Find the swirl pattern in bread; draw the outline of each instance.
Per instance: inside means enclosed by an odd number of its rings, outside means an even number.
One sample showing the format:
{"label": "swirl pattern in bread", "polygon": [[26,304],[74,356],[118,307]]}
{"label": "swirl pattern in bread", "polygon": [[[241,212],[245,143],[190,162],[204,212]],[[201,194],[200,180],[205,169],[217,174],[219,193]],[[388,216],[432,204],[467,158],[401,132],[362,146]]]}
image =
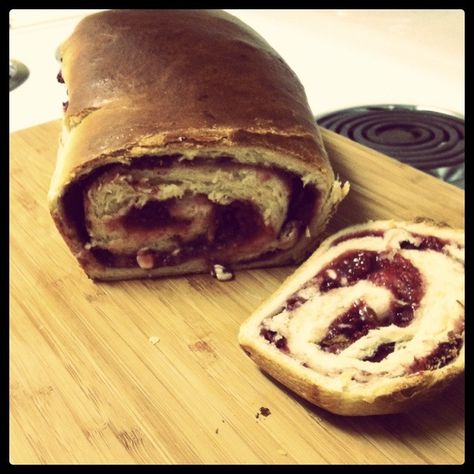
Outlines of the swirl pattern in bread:
{"label": "swirl pattern in bread", "polygon": [[406,410],[442,389],[464,371],[464,234],[462,230],[454,229],[425,220],[416,222],[377,221],[347,228],[325,240],[315,253],[241,326],[239,341],[242,347],[261,368],[304,398],[332,412],[347,415],[365,415],[395,413]]}

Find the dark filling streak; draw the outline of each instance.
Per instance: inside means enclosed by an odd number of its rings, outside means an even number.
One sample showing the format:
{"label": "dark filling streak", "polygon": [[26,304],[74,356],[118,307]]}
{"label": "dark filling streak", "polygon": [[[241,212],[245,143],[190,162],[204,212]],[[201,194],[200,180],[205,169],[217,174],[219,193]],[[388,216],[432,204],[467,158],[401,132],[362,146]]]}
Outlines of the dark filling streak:
{"label": "dark filling streak", "polygon": [[[192,169],[200,166],[211,165],[217,165],[223,169],[229,169],[236,165],[242,165],[235,161],[232,157],[226,156],[221,156],[213,158],[209,158],[197,156],[192,159],[185,159],[179,154],[173,154],[171,155],[158,156],[154,155],[143,155],[134,159],[132,166],[135,169],[143,169],[166,168],[170,167],[178,163],[181,165]],[[251,165],[246,165],[242,164],[243,166],[253,166]]]}
{"label": "dark filling streak", "polygon": [[[346,287],[354,284],[360,280],[367,278],[369,274],[373,273],[376,269],[378,256],[377,252],[367,251],[347,251],[330,264],[321,270],[312,281],[320,282],[319,286],[322,293],[342,286],[342,278],[347,280]],[[337,276],[333,279],[327,275],[328,271],[335,271]]]}
{"label": "dark filling streak", "polygon": [[283,336],[279,334],[275,331],[263,328],[262,327],[259,334],[269,342],[275,345],[279,349],[284,352],[289,352],[287,344],[287,339]]}
{"label": "dark filling streak", "polygon": [[[178,265],[188,260],[193,257],[204,255],[209,251],[209,244],[205,236],[200,236],[195,239],[187,243],[177,255],[170,254],[172,253],[149,250],[145,253],[153,256],[154,264],[155,267],[161,267]],[[98,248],[94,248],[90,250],[98,260],[104,265],[117,268],[129,268],[137,266],[136,254],[115,254],[107,250]]]}
{"label": "dark filling streak", "polygon": [[449,244],[449,241],[432,236],[424,236],[416,233],[412,233],[413,237],[420,239],[420,244],[416,245],[409,241],[404,241],[400,242],[400,248],[404,249],[425,250],[433,250],[441,253],[444,247]]}
{"label": "dark filling streak", "polygon": [[314,208],[318,195],[318,191],[312,186],[303,186],[299,177],[294,175],[284,174],[280,171],[283,176],[290,176],[291,182],[291,191],[287,216],[286,220],[282,227],[283,229],[287,222],[294,221],[298,222],[298,229],[300,232],[304,230],[314,213]]}
{"label": "dark filling streak", "polygon": [[389,343],[385,343],[378,346],[372,355],[361,360],[365,361],[374,362],[376,363],[381,361],[394,351],[395,347],[395,342],[391,342]]}
{"label": "dark filling streak", "polygon": [[213,239],[215,244],[215,248],[219,249],[230,244],[237,245],[254,238],[260,231],[264,229],[264,223],[258,209],[249,201],[234,201],[227,205],[215,205],[215,214],[216,226]]}
{"label": "dark filling streak", "polygon": [[[187,243],[181,243],[177,235],[176,240],[180,247],[180,251],[176,256],[166,252],[149,250],[145,253],[153,257],[155,267],[172,266],[180,264],[192,258],[208,256],[216,250],[242,244],[251,239],[264,229],[264,223],[260,214],[253,203],[244,201],[234,201],[232,205],[226,206],[217,205],[217,207],[228,208],[220,212],[217,220],[214,238],[210,241],[207,236],[202,235]],[[137,266],[136,254],[115,254],[105,249],[96,247],[90,250],[97,260],[104,265],[117,268]],[[174,221],[169,215],[168,225],[172,224],[185,225],[185,221],[181,220]],[[138,223],[142,224],[141,220],[142,216],[140,215],[133,221],[134,227]],[[164,214],[163,218],[167,219],[169,214]],[[228,262],[219,261],[218,263],[223,264]],[[153,226],[150,221],[146,225]],[[129,218],[128,214],[125,219]]]}
{"label": "dark filling streak", "polygon": [[451,333],[449,340],[446,342],[440,343],[428,356],[418,359],[417,357],[409,369],[409,373],[413,373],[425,370],[435,370],[443,367],[447,365],[457,358],[462,347],[463,343],[463,338],[459,335],[452,335]]}
{"label": "dark filling streak", "polygon": [[[214,246],[210,247],[205,235],[182,245],[180,254],[176,256],[154,252],[155,266],[177,265],[194,256],[205,254],[229,244],[237,245],[252,237],[264,227],[262,216],[251,202],[235,201],[228,206],[216,205],[216,212],[219,220],[216,226]],[[63,196],[63,204],[66,218],[69,225],[75,228],[79,239],[83,245],[88,242],[89,236],[85,223],[85,214],[83,200],[84,191],[104,173],[114,168],[127,169],[125,164],[111,163],[94,170],[86,176],[70,185]],[[289,208],[283,227],[288,222],[297,220],[300,233],[305,228],[312,216],[317,203],[318,192],[313,186],[303,186],[299,177],[291,173],[278,169],[271,169],[289,184],[291,190]],[[137,267],[136,255],[115,254],[105,249],[95,248],[90,251],[103,265],[117,267]],[[163,156],[144,155],[135,159],[129,167],[136,169],[151,169],[159,167],[171,167],[182,155],[175,154]],[[149,228],[158,226],[158,219],[151,217],[156,204],[151,204],[142,214],[141,210],[133,210],[125,219],[129,225],[136,225],[143,228]],[[183,160],[180,164],[191,168],[207,164],[218,165],[224,168],[229,168],[239,164],[234,161],[232,157],[222,156],[212,159],[197,157],[192,160]],[[273,249],[250,261],[270,258],[282,251]],[[168,219],[172,217],[160,208],[159,212]],[[147,216],[152,218],[147,224]]]}
{"label": "dark filling streak", "polygon": [[88,243],[89,238],[89,234],[86,227],[85,221],[84,198],[84,190],[90,186],[94,180],[98,179],[103,174],[116,166],[116,164],[107,164],[93,171],[81,179],[70,184],[64,194],[62,200],[65,216],[69,227],[75,228],[78,237],[82,244]]}
{"label": "dark filling streak", "polygon": [[[203,236],[187,244],[186,251],[176,255],[165,252],[148,251],[145,253],[152,255],[156,266],[165,266],[178,265],[187,259],[192,255],[197,254],[207,247],[207,242]],[[137,266],[136,255],[134,254],[115,254],[112,252],[102,248],[96,247],[91,249],[91,252],[98,261],[105,266],[117,268],[129,268]]]}
{"label": "dark filling streak", "polygon": [[329,327],[325,337],[319,343],[322,350],[337,354],[357,340],[366,335],[372,329],[378,327],[379,323],[375,312],[364,302],[359,300],[353,304],[351,308],[333,321]]}
{"label": "dark filling streak", "polygon": [[[117,262],[117,257],[111,252],[105,249],[95,247],[90,250],[93,256],[103,265],[113,267],[111,266],[116,266]],[[124,266],[129,266],[129,264],[136,265],[136,258],[131,258],[123,255],[120,259],[120,263]]]}
{"label": "dark filling streak", "polygon": [[[326,334],[319,343],[322,350],[333,353],[338,353],[365,335],[372,329],[393,324],[400,327],[407,327],[413,319],[415,310],[418,306],[424,293],[422,276],[410,261],[396,253],[392,258],[388,258],[388,253],[362,250],[351,250],[344,253],[325,267],[315,276],[304,285],[304,287],[317,286],[322,293],[335,289],[356,284],[360,280],[365,279],[390,290],[396,299],[383,319],[379,319],[374,311],[363,301],[356,301],[352,307],[345,313],[336,318],[331,324]],[[283,310],[292,311],[305,303],[306,299],[294,293],[286,302]],[[329,273],[335,273],[335,278],[330,278]]]}
{"label": "dark filling streak", "polygon": [[416,267],[407,259],[397,253],[392,259],[384,258],[384,253],[377,255],[375,267],[374,271],[368,276],[368,280],[379,286],[383,286],[391,290],[397,299],[405,302],[414,308],[418,306],[424,292],[422,276]]}
{"label": "dark filling streak", "polygon": [[[416,245],[408,240],[400,242],[400,249],[426,250],[433,250],[438,252],[442,252],[443,248],[450,243],[450,241],[432,236],[427,236],[412,232],[411,235],[415,238],[421,241]],[[344,235],[336,239],[331,243],[331,247],[339,244],[342,242],[353,239],[357,239],[370,236],[371,237],[378,237],[383,238],[385,231],[377,231],[367,230]]]}
{"label": "dark filling streak", "polygon": [[378,237],[382,238],[384,235],[385,231],[359,231],[361,232],[357,232],[350,234],[344,235],[336,239],[331,243],[331,247],[340,244],[340,243],[348,240],[361,238],[370,236],[371,237]]}
{"label": "dark filling streak", "polygon": [[[356,317],[358,313],[354,310],[349,312],[350,317],[342,316],[336,319],[336,323],[342,318],[344,322],[344,330],[341,337],[337,331],[338,325],[336,324],[336,329],[330,327],[327,334],[320,342],[322,349],[331,352],[338,352],[365,335],[371,329],[392,324],[401,327],[407,327],[413,319],[415,310],[418,306],[423,294],[423,283],[421,275],[411,262],[397,253],[392,258],[388,258],[385,252],[379,253],[372,251],[350,251],[343,254],[329,265],[319,272],[315,279],[320,282],[320,291],[325,292],[342,286],[342,281],[345,277],[347,287],[362,279],[365,279],[390,290],[397,301],[392,303],[388,314],[384,316],[384,320],[378,320],[375,313],[371,310],[374,316],[368,319],[361,317],[359,321]],[[331,279],[326,275],[329,270],[336,272],[336,279]],[[339,339],[333,335],[343,338],[343,345],[339,344]]]}
{"label": "dark filling streak", "polygon": [[[318,203],[319,191],[312,186],[303,186],[299,178],[294,176],[291,182],[291,187],[290,204],[285,221],[282,226],[282,230],[288,222],[297,222],[297,229],[299,236],[303,232],[313,216],[316,208],[318,207]],[[265,260],[272,258],[279,254],[283,250],[276,249],[264,253],[257,257],[242,261],[242,263],[248,263]],[[278,170],[279,175],[289,175],[279,170]]]}
{"label": "dark filling streak", "polygon": [[154,229],[163,227],[181,225],[185,226],[191,222],[185,219],[179,219],[172,216],[169,211],[169,206],[175,202],[175,198],[162,201],[157,201],[153,200],[149,201],[141,208],[132,207],[125,216],[121,219],[123,226],[132,229]]}
{"label": "dark filling streak", "polygon": [[386,326],[390,324],[393,324],[399,327],[406,327],[410,324],[413,319],[415,310],[418,305],[412,304],[406,304],[392,303],[390,309],[390,313],[381,326]]}
{"label": "dark filling streak", "polygon": [[176,154],[158,157],[153,155],[145,155],[138,157],[133,160],[133,168],[142,170],[146,169],[161,168],[168,168],[177,162],[177,161],[182,155]]}
{"label": "dark filling streak", "polygon": [[292,311],[301,306],[306,300],[306,299],[302,297],[297,295],[294,295],[288,299],[285,305],[284,310],[288,311]]}
{"label": "dark filling streak", "polygon": [[[320,291],[324,292],[344,286],[350,286],[365,278],[377,285],[385,287],[392,291],[396,298],[414,306],[418,305],[423,293],[422,278],[418,270],[406,259],[397,253],[390,259],[387,252],[380,252],[362,250],[356,251],[351,250],[341,255],[329,265],[324,268],[312,279],[313,283],[319,284]],[[336,278],[329,278],[328,271],[336,273]]]}

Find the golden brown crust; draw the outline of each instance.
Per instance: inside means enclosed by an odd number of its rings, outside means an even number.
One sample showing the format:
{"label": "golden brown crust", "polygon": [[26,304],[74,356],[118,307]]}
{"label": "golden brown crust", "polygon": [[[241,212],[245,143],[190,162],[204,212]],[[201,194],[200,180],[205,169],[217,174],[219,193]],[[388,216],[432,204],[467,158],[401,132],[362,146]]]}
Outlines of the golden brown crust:
{"label": "golden brown crust", "polygon": [[[80,23],[73,34],[60,48],[64,66],[63,76],[68,86],[71,102],[66,116],[73,117],[90,108],[100,108],[119,97],[133,98],[147,105],[151,100],[160,106],[159,129],[166,129],[168,124],[177,129],[201,127],[204,119],[210,126],[215,122],[238,128],[247,128],[250,122],[268,129],[267,123],[289,130],[311,125],[313,120],[306,107],[303,88],[294,74],[275,51],[251,29],[236,18],[222,11],[188,10],[119,10],[103,12],[89,16]],[[287,114],[292,109],[295,114]],[[152,97],[150,91],[156,92]]]}
{"label": "golden brown crust", "polygon": [[[424,400],[428,400],[440,392],[464,372],[464,342],[456,359],[443,367],[433,370],[422,370],[395,377],[377,376],[369,383],[355,383],[335,376],[327,377],[305,365],[302,361],[284,354],[273,344],[269,344],[260,334],[260,325],[265,318],[280,313],[288,297],[294,293],[317,272],[322,258],[326,256],[336,240],[344,236],[355,234],[358,232],[397,229],[403,229],[422,235],[434,236],[464,246],[464,237],[462,229],[454,229],[421,217],[414,222],[374,221],[346,228],[327,238],[307,261],[285,280],[281,286],[255,310],[253,314],[242,324],[239,334],[239,343],[243,349],[261,369],[305,399],[333,413],[350,416],[387,414],[406,411]],[[464,307],[461,301],[457,301],[463,310],[455,307],[451,309],[454,319],[456,311],[462,313],[462,322],[449,322],[456,327],[464,324]],[[438,300],[430,302],[435,305],[442,305],[442,295],[438,295]],[[433,320],[432,325],[441,324]],[[454,260],[462,257],[454,255]]]}
{"label": "golden brown crust", "polygon": [[328,167],[327,158],[301,83],[282,59],[261,37],[235,17],[220,11],[190,10],[118,10],[98,13],[85,18],[61,48],[62,72],[69,94],[69,104],[66,115],[68,126],[73,126],[89,115],[98,115],[89,125],[85,133],[87,139],[68,167],[72,170],[77,166],[102,154],[120,153],[144,139],[156,136],[159,143],[164,145],[181,136],[197,143],[209,143],[209,135],[213,143],[228,140],[229,145],[255,145],[274,146],[287,152],[302,162],[323,168]]}
{"label": "golden brown crust", "polygon": [[365,401],[361,396],[353,396],[349,393],[342,393],[327,388],[317,383],[305,372],[310,369],[292,367],[282,364],[280,358],[274,354],[263,354],[260,350],[256,350],[255,345],[247,340],[243,339],[240,344],[242,348],[258,367],[291,390],[306,400],[335,414],[349,416],[364,416],[400,413],[407,411],[423,402],[432,399],[463,374],[465,368],[457,364],[452,365],[436,372],[425,372],[401,380],[386,392]]}

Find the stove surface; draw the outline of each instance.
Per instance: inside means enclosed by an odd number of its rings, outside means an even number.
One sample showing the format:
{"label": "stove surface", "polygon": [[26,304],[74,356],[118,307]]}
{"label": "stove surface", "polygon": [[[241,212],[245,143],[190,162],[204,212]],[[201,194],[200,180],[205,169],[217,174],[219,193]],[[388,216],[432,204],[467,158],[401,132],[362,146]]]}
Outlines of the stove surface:
{"label": "stove surface", "polygon": [[319,125],[349,138],[353,140],[464,189],[465,181],[465,166],[464,149],[465,143],[464,120],[458,115],[453,113],[420,106],[400,105],[371,105],[344,109],[316,118]]}

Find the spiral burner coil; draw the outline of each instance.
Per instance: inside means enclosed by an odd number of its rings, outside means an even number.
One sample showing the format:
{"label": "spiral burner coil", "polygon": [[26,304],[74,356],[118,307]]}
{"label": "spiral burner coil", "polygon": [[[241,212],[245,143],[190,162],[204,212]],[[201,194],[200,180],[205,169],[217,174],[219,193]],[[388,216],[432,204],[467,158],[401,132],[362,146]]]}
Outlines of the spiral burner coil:
{"label": "spiral burner coil", "polygon": [[400,105],[383,105],[381,106],[365,106],[340,110],[316,119],[319,125],[349,138],[353,140],[460,187],[464,189],[464,120],[456,116],[421,107]]}

